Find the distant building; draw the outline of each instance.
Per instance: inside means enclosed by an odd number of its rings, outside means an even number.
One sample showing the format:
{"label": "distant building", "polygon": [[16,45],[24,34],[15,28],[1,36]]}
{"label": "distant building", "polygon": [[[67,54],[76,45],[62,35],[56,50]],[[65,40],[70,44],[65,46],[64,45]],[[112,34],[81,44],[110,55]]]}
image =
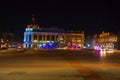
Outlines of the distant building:
{"label": "distant building", "polygon": [[12,46],[14,39],[14,34],[12,33],[1,33],[0,44],[2,49],[2,47],[11,47],[12,47]]}
{"label": "distant building", "polygon": [[56,48],[66,47],[68,43],[69,44],[71,45],[69,46],[76,45],[77,47],[80,46],[78,47],[83,47],[84,43],[84,33],[65,33],[64,29],[52,28],[42,28],[39,26],[35,24],[35,19],[33,15],[32,21],[33,23],[29,25],[28,24],[26,30],[25,28],[24,37],[24,45],[23,43],[24,48],[46,48],[44,49],[49,48],[58,47]]}
{"label": "distant building", "polygon": [[[24,48],[50,48],[56,46],[57,44],[57,43],[62,42],[60,43],[64,42],[64,38],[63,40],[64,36],[64,30],[62,29],[48,28],[40,28],[37,24],[36,26],[34,19],[35,21],[34,16],[32,19],[33,23],[29,25],[27,25],[27,27],[24,33]],[[54,44],[56,43],[56,45]]]}
{"label": "distant building", "polygon": [[71,31],[73,32],[68,32],[64,35],[66,36],[66,41],[65,39],[66,44],[69,48],[70,47],[76,48],[74,47],[83,48],[84,46],[84,32],[75,32]]}
{"label": "distant building", "polygon": [[112,49],[114,49],[115,43],[117,42],[118,38],[118,36],[110,33],[109,32],[105,32],[103,31],[102,33],[97,36],[96,35],[95,41],[96,39],[97,44],[101,46],[101,48]]}

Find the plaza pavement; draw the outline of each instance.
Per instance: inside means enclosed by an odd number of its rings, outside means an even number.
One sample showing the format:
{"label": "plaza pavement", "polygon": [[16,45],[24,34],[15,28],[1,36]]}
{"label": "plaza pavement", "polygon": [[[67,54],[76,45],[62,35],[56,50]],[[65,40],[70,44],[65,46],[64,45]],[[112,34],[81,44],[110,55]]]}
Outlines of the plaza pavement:
{"label": "plaza pavement", "polygon": [[[0,80],[68,80],[66,79],[73,80],[120,80],[120,76],[119,78],[120,72],[120,67],[119,60],[120,61],[119,57],[120,55],[118,53],[117,55],[117,59],[115,59],[115,61],[119,61],[117,62],[114,62],[114,59],[113,57],[113,61],[114,63],[111,63],[108,60],[112,61],[110,59],[106,60],[106,59],[104,60],[105,57],[99,59],[101,60],[93,59],[96,55],[93,55],[94,54],[92,50],[82,50],[81,52],[71,51],[50,51],[30,50],[22,51],[10,50],[6,51],[0,52],[1,56],[0,54]],[[86,53],[90,53],[88,52],[92,52],[92,55],[89,55]],[[108,58],[112,58],[109,56],[112,54],[108,55]],[[75,55],[72,54],[74,53]],[[115,54],[114,56],[116,56]]]}

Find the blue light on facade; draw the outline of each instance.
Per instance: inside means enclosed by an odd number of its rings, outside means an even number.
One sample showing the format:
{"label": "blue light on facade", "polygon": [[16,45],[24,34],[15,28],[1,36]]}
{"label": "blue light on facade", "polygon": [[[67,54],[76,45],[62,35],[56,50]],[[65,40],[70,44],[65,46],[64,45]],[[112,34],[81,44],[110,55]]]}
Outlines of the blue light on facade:
{"label": "blue light on facade", "polygon": [[26,28],[26,30],[24,31],[28,32],[32,32],[33,30],[33,28]]}

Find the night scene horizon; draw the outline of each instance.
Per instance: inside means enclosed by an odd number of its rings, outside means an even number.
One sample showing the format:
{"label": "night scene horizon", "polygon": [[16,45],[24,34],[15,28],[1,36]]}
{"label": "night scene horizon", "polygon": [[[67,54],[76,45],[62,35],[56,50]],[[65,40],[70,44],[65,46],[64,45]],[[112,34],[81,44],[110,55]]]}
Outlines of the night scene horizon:
{"label": "night scene horizon", "polygon": [[27,24],[29,24],[32,22],[31,20],[33,13],[35,16],[36,20],[36,24],[37,24],[44,28],[51,27],[63,28],[64,29],[67,31],[68,30],[78,30],[82,31],[83,30],[86,34],[87,35],[92,35],[97,33],[101,33],[103,31],[112,32],[114,33],[119,32],[119,25],[120,27],[119,20],[119,13],[117,2],[114,6],[115,2],[108,1],[110,2],[104,1],[83,1],[77,2],[73,1],[66,2],[58,1],[51,1],[45,2],[37,0],[33,1],[24,1],[24,2],[14,0],[16,1],[1,1],[0,5],[1,9],[0,17],[0,30],[2,31],[11,32],[9,31],[14,32],[19,31],[24,32],[24,30]]}

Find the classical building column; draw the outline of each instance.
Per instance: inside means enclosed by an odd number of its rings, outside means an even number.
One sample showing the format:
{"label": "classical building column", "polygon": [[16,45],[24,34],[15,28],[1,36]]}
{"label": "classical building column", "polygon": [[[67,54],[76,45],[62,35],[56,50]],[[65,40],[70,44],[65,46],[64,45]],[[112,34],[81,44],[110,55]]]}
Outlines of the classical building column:
{"label": "classical building column", "polygon": [[24,33],[24,48],[27,48],[26,44],[27,38],[26,37],[26,33]]}
{"label": "classical building column", "polygon": [[37,34],[37,41],[39,41],[39,34]]}
{"label": "classical building column", "polygon": [[28,43],[30,40],[29,41],[30,34],[27,34],[28,37],[27,38]]}
{"label": "classical building column", "polygon": [[37,48],[39,48],[39,34],[37,34]]}
{"label": "classical building column", "polygon": [[26,33],[24,33],[24,42],[28,41],[26,39]]}
{"label": "classical building column", "polygon": [[34,34],[30,35],[32,36],[31,43],[32,41],[32,49],[34,46]]}
{"label": "classical building column", "polygon": [[26,42],[28,42],[28,34],[26,34]]}
{"label": "classical building column", "polygon": [[52,35],[50,33],[50,42],[52,42]]}
{"label": "classical building column", "polygon": [[45,34],[45,41],[47,41],[47,34]]}
{"label": "classical building column", "polygon": [[29,42],[30,44],[29,37],[30,37],[28,33],[27,34],[27,48],[29,48]]}
{"label": "classical building column", "polygon": [[42,33],[42,42],[43,44],[44,35]]}
{"label": "classical building column", "polygon": [[55,35],[54,40],[56,43],[56,34],[55,33],[54,37]]}

